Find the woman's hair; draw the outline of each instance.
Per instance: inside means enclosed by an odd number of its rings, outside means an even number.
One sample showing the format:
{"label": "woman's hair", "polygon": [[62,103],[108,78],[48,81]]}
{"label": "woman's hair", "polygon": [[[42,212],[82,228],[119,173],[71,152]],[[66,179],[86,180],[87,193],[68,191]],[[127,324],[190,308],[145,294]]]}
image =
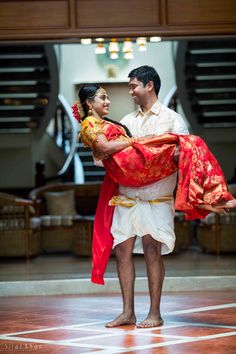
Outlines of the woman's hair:
{"label": "woman's hair", "polygon": [[88,115],[89,108],[86,102],[86,100],[91,100],[95,97],[96,93],[100,87],[100,85],[94,84],[85,84],[87,85],[83,85],[80,90],[78,96],[84,112],[86,118]]}
{"label": "woman's hair", "polygon": [[[93,100],[95,96],[97,91],[101,88],[101,86],[97,84],[86,84],[81,87],[78,96],[85,115],[83,119],[85,119],[88,115],[89,108],[86,102],[86,100]],[[132,137],[132,135],[128,128],[124,125],[121,123],[105,117],[103,117],[103,119],[109,122],[111,122],[121,126],[125,129],[126,133],[129,137]]]}

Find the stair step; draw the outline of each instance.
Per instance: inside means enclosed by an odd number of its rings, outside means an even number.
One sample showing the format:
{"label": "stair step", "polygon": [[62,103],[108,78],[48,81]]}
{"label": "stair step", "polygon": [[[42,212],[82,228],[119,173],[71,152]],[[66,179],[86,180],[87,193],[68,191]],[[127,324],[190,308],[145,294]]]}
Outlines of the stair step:
{"label": "stair step", "polygon": [[220,92],[202,93],[194,92],[194,95],[190,96],[190,101],[193,102],[205,100],[207,101],[210,100],[214,101],[225,100],[234,100],[235,103],[236,95],[236,90],[235,92],[231,92],[223,91],[225,92]]}
{"label": "stair step", "polygon": [[216,105],[203,105],[197,104],[199,105],[193,105],[192,107],[195,113],[200,112],[205,113],[212,112],[231,112],[235,114],[236,114],[236,104],[232,104],[224,105],[226,104]]}
{"label": "stair step", "polygon": [[13,129],[29,129],[36,128],[38,127],[38,123],[39,122],[30,120],[28,121],[19,121],[5,122],[0,121],[0,130]]}
{"label": "stair step", "polygon": [[103,176],[105,175],[105,171],[104,170],[102,171],[85,171],[85,173],[84,173],[86,177],[89,176]]}
{"label": "stair step", "polygon": [[5,98],[0,98],[0,106],[9,107],[31,106],[36,106],[41,107],[39,106],[44,106],[48,105],[48,99],[45,95],[44,97],[42,96],[43,97],[21,98],[23,97],[15,98],[9,98],[11,97]]}
{"label": "stair step", "polygon": [[225,39],[223,40],[217,40],[205,41],[199,40],[201,41],[195,40],[196,41],[191,41],[188,43],[188,47],[190,50],[197,49],[221,49],[230,48],[235,49],[236,45],[236,41],[234,40],[229,40]]}
{"label": "stair step", "polygon": [[31,133],[31,129],[29,128],[10,128],[2,129],[0,126],[0,134],[27,134]]}
{"label": "stair step", "polygon": [[0,80],[5,81],[25,81],[34,80],[41,81],[45,82],[45,80],[49,80],[49,71],[46,69],[42,70],[37,70],[25,72],[12,71],[10,72],[0,72]]}
{"label": "stair step", "polygon": [[19,117],[34,117],[39,118],[43,116],[44,110],[42,109],[27,109],[29,110],[16,109],[12,110],[0,109],[0,120],[2,116],[3,117],[7,117],[9,118],[14,117],[12,118]]}
{"label": "stair step", "polygon": [[0,57],[0,68],[6,68],[4,69],[15,68],[47,68],[47,61],[45,57],[37,58],[31,58],[27,59],[23,58],[17,58],[7,59]]}
{"label": "stair step", "polygon": [[215,66],[207,67],[200,67],[196,65],[188,65],[186,68],[186,77],[204,76],[217,75],[231,75],[231,76],[236,74],[236,66],[219,66],[213,67]]}
{"label": "stair step", "polygon": [[236,52],[232,53],[219,53],[199,54],[188,54],[188,59],[187,59],[189,64],[193,64],[196,63],[200,64],[205,63],[228,63],[235,62],[236,60]]}
{"label": "stair step", "polygon": [[3,53],[7,55],[12,54],[19,54],[23,53],[28,54],[34,53],[37,54],[44,54],[44,50],[43,50],[42,46],[34,45],[17,45],[11,46],[13,45],[7,46],[9,45],[5,45],[1,47]]}
{"label": "stair step", "polygon": [[36,84],[33,84],[29,85],[16,85],[0,86],[0,93],[3,94],[3,93],[8,94],[12,94],[19,93],[17,94],[28,93],[49,93],[50,91],[50,86],[47,84],[42,84],[34,85]]}
{"label": "stair step", "polygon": [[233,78],[232,80],[217,80],[219,79],[213,80],[204,80],[188,79],[186,83],[188,88],[190,89],[197,88],[226,88],[224,89],[231,88],[235,88],[236,90],[236,79]]}

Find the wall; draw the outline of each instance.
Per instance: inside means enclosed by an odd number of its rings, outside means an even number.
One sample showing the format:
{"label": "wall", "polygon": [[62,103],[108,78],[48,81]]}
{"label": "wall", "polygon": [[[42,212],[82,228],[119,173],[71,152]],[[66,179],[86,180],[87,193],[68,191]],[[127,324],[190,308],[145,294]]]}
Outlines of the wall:
{"label": "wall", "polygon": [[14,41],[31,40],[45,41],[60,40],[69,41],[87,36],[92,37],[103,36],[107,37],[148,36],[156,35],[168,38],[215,35],[236,35],[236,4],[235,0],[144,0],[94,0],[0,0],[0,41],[10,40]]}
{"label": "wall", "polygon": [[[153,43],[148,43],[146,52],[139,52],[135,44],[134,49],[134,59],[128,60],[126,65],[121,68],[116,67],[116,77],[112,79],[108,78],[107,70],[98,63],[98,58],[94,53],[95,45],[83,45],[75,44],[71,45],[67,44],[56,47],[59,62],[60,78],[60,91],[66,98],[71,105],[76,98],[77,93],[76,89],[76,85],[83,83],[93,82],[102,83],[112,83],[116,84],[121,83],[128,83],[128,73],[134,68],[143,65],[150,65],[156,68],[162,80],[162,85],[159,97],[161,102],[175,83],[175,72],[172,57],[172,46],[175,42],[165,41],[167,42]],[[127,113],[134,108],[132,101],[129,97],[129,105],[126,103],[119,112],[111,112],[116,116],[120,117]],[[109,93],[112,105],[120,105],[121,100],[117,92],[117,84],[116,86],[116,93],[114,93],[114,99],[113,101],[111,90]],[[126,94],[128,97],[128,85],[126,90],[124,84],[120,94],[124,97],[124,89]]]}

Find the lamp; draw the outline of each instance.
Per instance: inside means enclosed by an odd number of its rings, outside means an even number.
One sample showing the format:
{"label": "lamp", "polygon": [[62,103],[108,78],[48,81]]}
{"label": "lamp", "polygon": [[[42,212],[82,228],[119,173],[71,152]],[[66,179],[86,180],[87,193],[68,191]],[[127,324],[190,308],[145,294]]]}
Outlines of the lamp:
{"label": "lamp", "polygon": [[90,38],[81,38],[81,44],[86,45],[87,45],[92,43],[92,39]]}
{"label": "lamp", "polygon": [[98,43],[98,44],[95,50],[95,54],[102,54],[106,53],[106,49],[103,44],[104,43]]}
{"label": "lamp", "polygon": [[124,54],[124,58],[128,60],[133,59],[133,45],[132,41],[128,38],[126,39],[124,40],[126,41],[124,41],[122,50]]}
{"label": "lamp", "polygon": [[146,37],[138,37],[136,40],[137,46],[138,44],[138,50],[141,51],[145,51],[147,50],[146,43],[147,42]]}
{"label": "lamp", "polygon": [[117,39],[113,38],[112,38],[108,48],[109,48],[110,56],[111,59],[118,59],[119,57],[119,45],[117,41]]}

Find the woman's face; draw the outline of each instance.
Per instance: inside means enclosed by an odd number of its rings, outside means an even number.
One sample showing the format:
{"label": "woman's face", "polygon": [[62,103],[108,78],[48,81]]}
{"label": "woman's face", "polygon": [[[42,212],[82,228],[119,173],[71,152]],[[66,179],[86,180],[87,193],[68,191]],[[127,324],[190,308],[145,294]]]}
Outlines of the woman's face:
{"label": "woman's face", "polygon": [[98,90],[92,102],[92,107],[100,117],[106,116],[109,112],[110,101],[107,94],[104,90]]}

